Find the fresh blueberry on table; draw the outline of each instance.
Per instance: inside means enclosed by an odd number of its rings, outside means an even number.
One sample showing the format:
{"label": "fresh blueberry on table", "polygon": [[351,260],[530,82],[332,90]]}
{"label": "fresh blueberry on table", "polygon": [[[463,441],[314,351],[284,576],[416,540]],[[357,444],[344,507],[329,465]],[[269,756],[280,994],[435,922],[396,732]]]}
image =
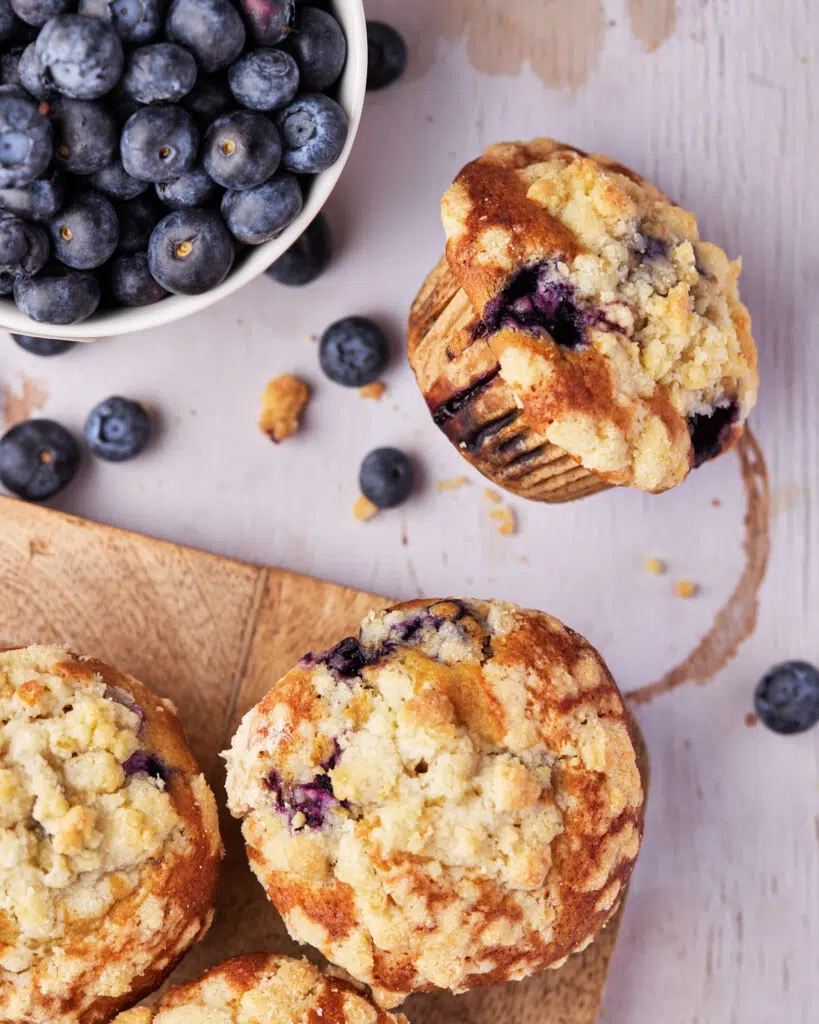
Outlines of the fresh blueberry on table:
{"label": "fresh blueberry on table", "polygon": [[284,254],[269,267],[266,272],[271,278],[282,284],[290,286],[302,286],[310,283],[320,276],[330,263],[333,253],[333,242],[328,222],[323,213],[319,213],[303,233]]}
{"label": "fresh blueberry on table", "polygon": [[156,184],[155,188],[157,196],[163,204],[171,210],[193,207],[207,207],[218,199],[222,192],[221,188],[214,182],[201,165],[196,164],[174,181]]}
{"label": "fresh blueberry on table", "polygon": [[88,416],[84,429],[84,437],[92,454],[106,461],[117,462],[129,460],[142,452],[151,437],[151,421],[144,407],[137,402],[118,396],[112,396],[95,407]]}
{"label": "fresh blueberry on table", "polygon": [[261,113],[247,110],[241,110],[223,115],[212,124],[206,133],[202,151],[202,161],[206,171],[214,181],[228,189],[240,190],[256,186],[268,179],[278,168],[281,157],[281,143],[278,131],[271,121]]}
{"label": "fresh blueberry on table", "polygon": [[257,44],[267,46],[273,46],[283,41],[294,29],[295,21],[296,0],[238,0],[238,5],[250,30],[250,34]]}
{"label": "fresh blueberry on table", "polygon": [[14,299],[20,311],[37,322],[60,325],[67,325],[82,322],[94,313],[100,301],[100,286],[95,276],[88,272],[73,270],[55,262],[33,278],[18,277],[14,285]]}
{"label": "fresh blueberry on table", "polygon": [[64,179],[61,171],[54,171],[50,175],[16,188],[0,189],[0,210],[10,213],[27,220],[42,221],[49,219],[61,206],[64,198]]}
{"label": "fresh blueberry on table", "polygon": [[350,387],[361,387],[373,382],[386,367],[389,357],[389,347],[386,337],[379,327],[369,319],[359,316],[353,316],[341,320],[329,326],[320,339],[319,348],[319,359],[321,368],[328,378],[339,384]]}
{"label": "fresh blueberry on table", "polygon": [[16,187],[28,184],[45,172],[51,160],[53,151],[51,120],[38,108],[37,103],[18,89],[4,86],[0,91],[0,188]]}
{"label": "fresh blueberry on table", "polygon": [[233,262],[235,250],[231,236],[218,213],[210,210],[194,208],[175,211],[161,220],[152,233],[148,251],[150,271],[157,282],[169,292],[191,295],[204,293],[220,284],[230,271]]}
{"label": "fresh blueberry on table", "polygon": [[191,115],[178,105],[149,105],[139,110],[128,119],[123,128],[120,143],[120,154],[124,168],[133,177],[154,183],[173,181],[190,168],[196,159],[199,143],[199,131]]}
{"label": "fresh blueberry on table", "polygon": [[284,167],[294,173],[318,173],[329,168],[338,160],[344,148],[348,131],[348,119],[342,108],[332,99],[322,94],[314,93],[300,96],[276,114],[275,120],[281,134],[283,147],[282,162]]}
{"label": "fresh blueberry on table", "polygon": [[56,162],[69,173],[82,175],[94,173],[109,165],[116,155],[119,133],[115,118],[111,111],[101,103],[93,101],[77,100],[65,97],[58,97],[49,103],[55,136],[54,145]]}
{"label": "fresh blueberry on table", "polygon": [[367,90],[373,91],[385,88],[398,79],[405,71],[408,57],[406,44],[402,36],[392,27],[382,22],[367,21],[368,59]]}
{"label": "fresh blueberry on table", "polygon": [[9,0],[0,0],[0,41],[4,41],[9,39],[14,36],[18,22]]}
{"label": "fresh blueberry on table", "polygon": [[287,48],[298,64],[303,89],[320,92],[329,89],[339,78],[345,65],[347,50],[346,38],[339,24],[331,14],[317,7],[300,4],[297,10],[295,31],[287,39]]}
{"label": "fresh blueberry on table", "polygon": [[271,111],[285,106],[295,98],[299,87],[299,70],[294,58],[283,51],[269,48],[255,50],[247,53],[231,65],[228,74],[229,85],[233,95],[240,104],[249,109],[264,111]]}
{"label": "fresh blueberry on table", "polygon": [[73,437],[62,425],[47,419],[32,419],[12,427],[0,440],[0,481],[9,491],[29,501],[43,501],[53,496],[69,484],[76,474],[80,461],[80,449]]}
{"label": "fresh blueberry on table", "polygon": [[755,709],[760,720],[770,729],[781,734],[793,734],[809,730],[819,722],[819,670],[811,664],[800,661],[788,661],[771,668],[757,685],[754,696]]}
{"label": "fresh blueberry on table", "polygon": [[196,62],[189,51],[174,43],[155,43],[135,49],[129,54],[120,83],[120,88],[125,95],[143,104],[178,101],[190,92],[196,82],[197,72]]}
{"label": "fresh blueberry on table", "polygon": [[238,241],[253,245],[260,244],[277,236],[292,222],[302,209],[303,201],[301,188],[296,178],[288,173],[282,172],[253,188],[240,191],[227,191],[222,198],[221,207],[222,216],[230,232]]}
{"label": "fresh blueberry on table", "polygon": [[45,23],[35,42],[35,54],[41,68],[50,78],[57,90],[64,95],[79,99],[95,99],[111,91],[117,83],[123,71],[124,57],[121,41],[113,27],[98,19],[76,14],[61,14]]}
{"label": "fresh blueberry on table", "polygon": [[132,254],[115,257],[111,264],[111,291],[116,301],[121,305],[127,307],[137,307],[154,304],[169,294],[153,277],[150,272],[148,257],[146,252],[138,252]]}
{"label": "fresh blueberry on table", "polygon": [[199,75],[195,87],[181,100],[181,104],[194,118],[202,130],[206,130],[220,115],[229,111],[235,106],[235,101],[228,84],[228,78],[223,72],[211,75]]}
{"label": "fresh blueberry on table", "polygon": [[157,34],[161,26],[166,4],[161,0],[80,0],[79,13],[91,17],[96,17],[112,25],[121,39],[132,44],[139,44],[147,42]]}
{"label": "fresh blueberry on table", "polygon": [[77,270],[89,270],[103,265],[115,251],[119,236],[119,222],[113,206],[105,196],[92,190],[77,193],[48,223],[55,256],[65,265]]}
{"label": "fresh blueberry on table", "polygon": [[62,354],[75,347],[75,343],[64,339],[39,337],[12,333],[11,337],[19,347],[30,354],[40,357],[50,357]]}
{"label": "fresh blueberry on table", "polygon": [[229,66],[240,54],[245,44],[245,29],[238,11],[228,0],[174,0],[169,9],[166,24],[166,30],[168,38],[187,47],[194,55],[199,66],[207,73]]}
{"label": "fresh blueberry on table", "polygon": [[359,479],[360,488],[365,497],[380,509],[392,508],[404,502],[410,495],[413,489],[414,479],[412,464],[407,456],[399,450],[391,447],[383,447],[370,452],[362,462]]}
{"label": "fresh blueberry on table", "polygon": [[163,214],[153,193],[149,192],[133,199],[116,204],[115,208],[119,222],[119,237],[116,251],[127,254],[146,250],[153,230]]}
{"label": "fresh blueberry on table", "polygon": [[32,26],[43,26],[52,18],[69,10],[72,5],[71,0],[11,0],[11,7],[16,15],[24,22]]}
{"label": "fresh blueberry on table", "polygon": [[111,162],[92,174],[89,179],[90,183],[98,190],[117,200],[124,201],[133,199],[145,192],[150,186],[149,182],[135,178],[126,171],[118,154]]}
{"label": "fresh blueberry on table", "polygon": [[56,90],[41,65],[37,56],[33,41],[27,45],[21,52],[17,67],[17,72],[20,84],[30,96],[41,102],[47,100],[56,94]]}

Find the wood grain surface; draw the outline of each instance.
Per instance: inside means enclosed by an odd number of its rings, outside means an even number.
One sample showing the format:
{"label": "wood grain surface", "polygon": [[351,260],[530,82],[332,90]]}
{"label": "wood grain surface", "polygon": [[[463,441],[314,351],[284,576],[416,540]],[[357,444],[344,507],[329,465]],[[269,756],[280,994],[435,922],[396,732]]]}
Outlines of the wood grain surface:
{"label": "wood grain surface", "polygon": [[[387,603],[377,596],[271,568],[250,566],[0,497],[0,646],[56,642],[112,663],[176,702],[192,747],[217,795],[227,853],[214,925],[205,942],[192,951],[170,982],[186,980],[229,956],[261,949],[300,955],[248,867],[239,829],[224,808],[224,774],[219,757],[243,714],[309,649],[322,649],[354,631],[366,611]],[[475,992],[459,998],[438,994],[414,997],[405,1008],[414,1024],[495,1024],[499,1019],[522,1024],[591,1024],[596,1018],[619,924],[619,913],[597,942],[557,971],[548,971],[530,981]]]}

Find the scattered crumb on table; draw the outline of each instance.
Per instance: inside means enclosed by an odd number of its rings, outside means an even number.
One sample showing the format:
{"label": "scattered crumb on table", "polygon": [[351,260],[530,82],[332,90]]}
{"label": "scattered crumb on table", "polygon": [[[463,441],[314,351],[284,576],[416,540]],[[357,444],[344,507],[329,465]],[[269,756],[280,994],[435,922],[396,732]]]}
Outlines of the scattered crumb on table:
{"label": "scattered crumb on table", "polygon": [[697,593],[698,587],[692,580],[684,579],[677,582],[675,586],[675,593],[677,597],[685,599],[691,598]]}
{"label": "scattered crumb on table", "polygon": [[372,519],[378,512],[378,507],[363,495],[361,495],[354,504],[353,509],[354,518],[361,522],[366,522]]}
{"label": "scattered crumb on table", "polygon": [[359,396],[364,399],[380,400],[386,390],[386,385],[380,381],[375,381],[359,389]]}
{"label": "scattered crumb on table", "polygon": [[318,336],[315,334],[311,334],[307,336],[307,342],[310,343],[315,344],[318,340]]}
{"label": "scattered crumb on table", "polygon": [[644,567],[647,572],[653,575],[662,575],[666,569],[665,563],[656,557],[649,557],[645,559]]}
{"label": "scattered crumb on table", "polygon": [[528,565],[530,561],[528,557],[524,555],[520,555],[520,562],[525,565]]}
{"label": "scattered crumb on table", "polygon": [[469,480],[465,475],[450,479],[443,479],[436,484],[436,491],[441,492],[453,491],[469,484]]}
{"label": "scattered crumb on table", "polygon": [[718,498],[714,498],[711,502],[712,507],[717,508],[721,507],[722,501]]}
{"label": "scattered crumb on table", "polygon": [[483,492],[483,496],[488,500],[494,504],[500,504],[502,499],[499,493],[490,488],[484,488]]}
{"label": "scattered crumb on table", "polygon": [[305,382],[289,374],[285,374],[269,381],[261,398],[261,410],[259,420],[259,429],[277,444],[295,433],[299,427],[301,414],[310,396],[310,389]]}
{"label": "scattered crumb on table", "polygon": [[512,535],[517,532],[517,521],[514,511],[508,506],[504,505],[492,510],[489,514],[490,518],[496,521],[498,533],[505,536]]}
{"label": "scattered crumb on table", "polygon": [[750,727],[754,727],[758,724],[759,720],[758,716],[753,712],[747,712],[744,719],[746,726]]}

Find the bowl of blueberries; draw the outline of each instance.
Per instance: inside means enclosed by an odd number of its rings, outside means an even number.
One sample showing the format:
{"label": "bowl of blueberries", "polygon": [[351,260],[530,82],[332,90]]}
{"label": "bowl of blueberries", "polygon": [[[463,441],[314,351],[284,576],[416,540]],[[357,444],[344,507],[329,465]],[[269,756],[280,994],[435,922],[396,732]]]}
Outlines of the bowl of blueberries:
{"label": "bowl of blueberries", "polygon": [[367,85],[367,35],[362,0],[57,0],[0,0],[0,326],[18,334],[89,341],[166,324],[208,307],[257,276],[289,249],[315,218],[337,182],[355,139]]}

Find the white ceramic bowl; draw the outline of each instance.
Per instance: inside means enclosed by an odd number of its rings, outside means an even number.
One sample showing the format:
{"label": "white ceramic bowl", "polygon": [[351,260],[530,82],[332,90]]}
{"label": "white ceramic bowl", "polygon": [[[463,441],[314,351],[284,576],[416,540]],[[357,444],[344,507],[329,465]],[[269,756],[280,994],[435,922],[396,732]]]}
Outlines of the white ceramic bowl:
{"label": "white ceramic bowl", "polygon": [[11,298],[0,299],[0,328],[20,334],[91,342],[107,336],[128,334],[170,323],[202,310],[234,292],[261,273],[291,246],[322,208],[336,184],[350,154],[359,125],[365,96],[367,71],[367,46],[366,23],[362,0],[332,0],[332,7],[346,34],[348,49],[346,65],[339,84],[338,100],[349,118],[349,132],[343,153],[335,165],[315,177],[301,213],[280,236],[249,251],[221,285],[200,296],[170,296],[150,306],[103,311],[76,325],[52,325],[37,323],[18,310]]}

